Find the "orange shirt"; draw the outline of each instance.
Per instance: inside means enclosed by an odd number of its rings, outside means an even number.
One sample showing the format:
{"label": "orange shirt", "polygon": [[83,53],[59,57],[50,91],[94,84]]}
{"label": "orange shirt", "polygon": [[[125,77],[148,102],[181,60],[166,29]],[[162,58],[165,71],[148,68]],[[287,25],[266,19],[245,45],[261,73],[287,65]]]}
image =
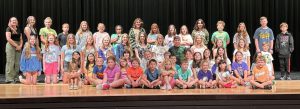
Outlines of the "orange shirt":
{"label": "orange shirt", "polygon": [[262,68],[258,68],[258,66],[256,67],[254,67],[253,72],[253,74],[255,81],[264,82],[266,82],[269,77],[269,71],[267,67],[268,66],[263,66]]}
{"label": "orange shirt", "polygon": [[129,76],[134,80],[136,80],[143,75],[143,69],[141,67],[135,68],[131,67],[127,69],[127,76]]}

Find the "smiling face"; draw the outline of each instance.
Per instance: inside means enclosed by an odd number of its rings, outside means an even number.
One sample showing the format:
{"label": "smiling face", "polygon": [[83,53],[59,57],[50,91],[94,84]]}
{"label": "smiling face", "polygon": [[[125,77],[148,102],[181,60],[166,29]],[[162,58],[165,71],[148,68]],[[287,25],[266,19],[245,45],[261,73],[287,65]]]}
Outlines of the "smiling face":
{"label": "smiling face", "polygon": [[269,21],[265,18],[264,18],[260,20],[260,23],[262,27],[266,27],[268,22]]}
{"label": "smiling face", "polygon": [[10,18],[9,22],[11,26],[17,26],[18,24],[18,22],[16,18],[15,17],[11,17],[13,18]]}
{"label": "smiling face", "polygon": [[197,51],[194,55],[194,59],[199,61],[200,59],[201,61],[201,54],[198,52]]}
{"label": "smiling face", "polygon": [[149,65],[149,69],[153,71],[153,69],[154,71],[157,65],[157,63],[152,61],[150,61]]}
{"label": "smiling face", "polygon": [[93,41],[94,43],[93,38],[92,36],[88,36],[87,39],[87,44],[89,45],[93,45]]}
{"label": "smiling face", "polygon": [[95,60],[95,59],[94,55],[90,54],[89,53],[88,57],[87,57],[89,62],[94,62]]}
{"label": "smiling face", "polygon": [[241,48],[245,48],[245,41],[244,40],[240,40],[239,43],[239,47]]}
{"label": "smiling face", "polygon": [[223,47],[223,41],[218,39],[217,39],[216,43],[216,47]]}
{"label": "smiling face", "polygon": [[107,64],[110,69],[113,69],[115,66],[115,61],[111,59],[109,59],[108,61],[107,59]]}
{"label": "smiling face", "polygon": [[158,35],[157,40],[157,44],[159,45],[163,45],[164,37],[162,35]]}
{"label": "smiling face", "polygon": [[75,42],[75,37],[73,35],[69,35],[68,38],[69,45],[70,44],[74,44]]}
{"label": "smiling face", "polygon": [[188,30],[186,26],[185,25],[181,27],[181,34],[185,35],[188,34]]}
{"label": "smiling face", "polygon": [[48,35],[48,40],[49,44],[54,44],[55,40],[55,36],[53,35]]}
{"label": "smiling face", "polygon": [[36,40],[35,37],[36,36],[30,36],[30,38],[29,42],[32,47],[34,45]]}
{"label": "smiling face", "polygon": [[110,39],[107,35],[103,40],[103,46],[105,47],[109,46],[110,42]]}
{"label": "smiling face", "polygon": [[102,66],[103,64],[103,59],[100,57],[98,57],[96,61],[97,66]]}
{"label": "smiling face", "polygon": [[103,23],[99,23],[97,28],[100,33],[104,32],[105,30],[105,25]]}
{"label": "smiling face", "polygon": [[78,60],[80,58],[80,54],[76,52],[74,52],[72,56],[74,59]]}
{"label": "smiling face", "polygon": [[235,56],[236,58],[237,63],[238,62],[242,60],[243,54],[241,52],[237,52]]}
{"label": "smiling face", "polygon": [[127,65],[127,61],[123,59],[120,59],[120,66],[122,67],[126,67]]}
{"label": "smiling face", "polygon": [[116,34],[121,34],[122,32],[122,27],[120,26],[116,26],[115,30],[116,32]]}
{"label": "smiling face", "polygon": [[168,70],[172,68],[172,64],[171,61],[167,61],[166,63],[165,61],[165,69]]}
{"label": "smiling face", "polygon": [[81,27],[83,31],[86,31],[88,29],[88,25],[87,22],[82,22]]}
{"label": "smiling face", "polygon": [[48,19],[45,19],[44,24],[46,28],[50,28],[52,24],[52,20]]}
{"label": "smiling face", "polygon": [[139,67],[139,63],[136,61],[132,61],[132,67],[134,68],[138,68]]}
{"label": "smiling face", "polygon": [[27,21],[29,25],[33,26],[34,24],[35,26],[36,21],[34,17],[33,16],[29,16],[31,17],[28,17],[28,21]]}
{"label": "smiling face", "polygon": [[203,27],[203,23],[200,19],[197,23],[197,27],[200,29],[204,28]]}
{"label": "smiling face", "polygon": [[137,29],[141,28],[142,21],[140,19],[136,19],[134,23],[134,27]]}
{"label": "smiling face", "polygon": [[207,71],[209,67],[209,63],[208,62],[204,62],[202,65],[202,68],[201,69],[205,71]]}

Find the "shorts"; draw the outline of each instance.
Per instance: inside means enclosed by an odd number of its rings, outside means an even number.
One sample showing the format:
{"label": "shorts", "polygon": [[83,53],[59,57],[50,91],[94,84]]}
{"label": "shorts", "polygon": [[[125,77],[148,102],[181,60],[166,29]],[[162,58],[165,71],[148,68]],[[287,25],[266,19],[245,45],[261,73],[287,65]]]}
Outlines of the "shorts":
{"label": "shorts", "polygon": [[58,62],[54,62],[50,63],[45,63],[45,67],[43,68],[45,68],[45,72],[44,72],[46,76],[49,76],[54,74],[58,74]]}

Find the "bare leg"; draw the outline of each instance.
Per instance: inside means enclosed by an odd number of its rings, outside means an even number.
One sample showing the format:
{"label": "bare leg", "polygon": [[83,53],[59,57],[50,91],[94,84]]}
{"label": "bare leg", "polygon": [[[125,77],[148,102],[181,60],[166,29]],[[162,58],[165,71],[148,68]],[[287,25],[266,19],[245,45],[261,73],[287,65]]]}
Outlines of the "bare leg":
{"label": "bare leg", "polygon": [[123,86],[125,81],[122,79],[120,79],[118,80],[114,81],[109,85],[113,88],[117,88]]}
{"label": "bare leg", "polygon": [[37,80],[38,72],[34,72],[32,75],[32,84],[35,85],[37,84]]}
{"label": "bare leg", "polygon": [[52,82],[53,84],[57,84],[58,80],[57,79],[58,74],[53,74],[52,77]]}

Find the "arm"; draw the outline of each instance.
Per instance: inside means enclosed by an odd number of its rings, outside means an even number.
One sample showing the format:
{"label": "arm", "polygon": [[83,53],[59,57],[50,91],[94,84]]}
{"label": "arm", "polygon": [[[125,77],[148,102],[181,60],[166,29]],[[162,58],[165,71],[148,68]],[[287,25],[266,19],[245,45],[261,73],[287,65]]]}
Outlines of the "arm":
{"label": "arm", "polygon": [[114,81],[116,81],[120,78],[120,74],[122,73],[118,72],[115,74]]}
{"label": "arm", "polygon": [[256,52],[260,52],[259,44],[258,43],[258,39],[255,39],[255,44]]}
{"label": "arm", "polygon": [[44,35],[40,35],[40,37],[42,44],[45,44],[46,42],[46,38],[45,40]]}
{"label": "arm", "polygon": [[21,47],[11,39],[11,32],[6,32],[6,38],[8,43],[15,47],[16,47],[17,50],[21,50]]}
{"label": "arm", "polygon": [[64,71],[64,60],[65,56],[63,51],[61,54],[61,67],[60,65],[61,69],[62,74]]}
{"label": "arm", "polygon": [[30,39],[30,35],[31,31],[29,27],[25,27],[24,32],[25,35],[28,41]]}
{"label": "arm", "polygon": [[101,83],[107,83],[108,77],[107,78],[107,73],[103,73],[103,82]]}

